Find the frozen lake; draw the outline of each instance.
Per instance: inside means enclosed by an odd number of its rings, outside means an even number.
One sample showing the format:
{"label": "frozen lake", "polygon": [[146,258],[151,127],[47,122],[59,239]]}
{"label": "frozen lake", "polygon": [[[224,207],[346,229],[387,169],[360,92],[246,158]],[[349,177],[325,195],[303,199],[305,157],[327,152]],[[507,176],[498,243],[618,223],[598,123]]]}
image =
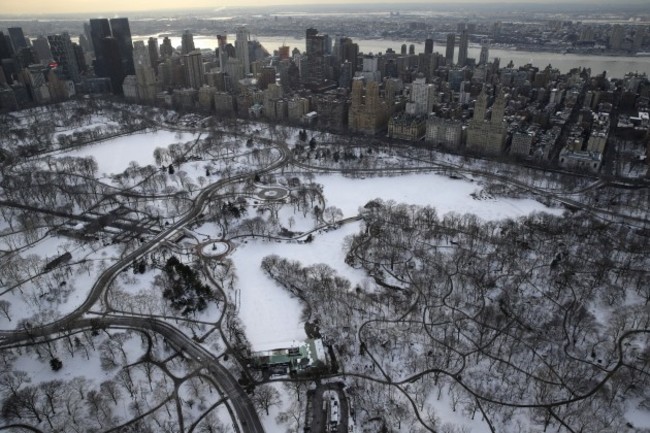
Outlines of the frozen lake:
{"label": "frozen lake", "polygon": [[98,165],[98,172],[101,176],[122,173],[128,166],[131,161],[137,162],[139,166],[155,165],[154,150],[159,147],[165,148],[174,143],[184,143],[197,138],[198,134],[165,130],[158,130],[132,134],[114,138],[67,152],[62,153],[61,156],[87,157],[93,155]]}

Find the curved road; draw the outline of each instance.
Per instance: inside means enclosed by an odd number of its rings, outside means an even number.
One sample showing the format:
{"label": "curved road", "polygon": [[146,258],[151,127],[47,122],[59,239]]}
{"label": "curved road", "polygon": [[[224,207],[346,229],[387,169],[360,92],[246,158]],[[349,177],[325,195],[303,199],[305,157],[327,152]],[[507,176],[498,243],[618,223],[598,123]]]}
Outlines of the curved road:
{"label": "curved road", "polygon": [[118,316],[103,316],[92,320],[81,317],[94,305],[117,275],[124,269],[157,247],[163,241],[169,238],[196,218],[202,211],[214,192],[229,184],[238,182],[250,177],[272,171],[289,163],[292,159],[292,153],[284,143],[276,143],[281,153],[281,158],[267,167],[250,172],[238,174],[218,181],[202,190],[193,201],[193,207],[175,223],[127,255],[103,272],[95,282],[86,300],[70,314],[54,322],[44,325],[13,331],[0,331],[0,347],[30,340],[38,336],[46,336],[67,329],[88,327],[95,323],[99,323],[105,326],[119,326],[137,329],[149,329],[159,333],[167,338],[197,362],[203,363],[206,369],[212,373],[223,392],[231,401],[243,432],[265,433],[256,411],[247,395],[229,371],[218,362],[215,356],[176,328],[164,322],[149,318]]}

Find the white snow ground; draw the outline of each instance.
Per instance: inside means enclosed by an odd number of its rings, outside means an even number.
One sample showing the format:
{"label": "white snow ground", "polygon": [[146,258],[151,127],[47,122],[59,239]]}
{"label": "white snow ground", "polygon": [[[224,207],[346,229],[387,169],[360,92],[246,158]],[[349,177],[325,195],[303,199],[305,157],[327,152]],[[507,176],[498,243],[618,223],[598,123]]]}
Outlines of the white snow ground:
{"label": "white snow ground", "polygon": [[[353,223],[323,234],[314,233],[314,241],[309,244],[288,243],[250,239],[236,248],[231,257],[235,263],[238,277],[237,286],[241,293],[239,314],[246,328],[246,332],[254,350],[264,350],[277,347],[290,340],[305,340],[304,325],[300,318],[302,308],[297,299],[291,297],[288,291],[279,286],[263,273],[260,264],[265,256],[273,254],[302,262],[305,266],[325,262],[354,285],[361,284],[368,278],[364,272],[349,267],[344,261],[343,241],[345,237],[359,231],[360,223]],[[561,209],[550,208],[532,199],[506,199],[476,200],[469,195],[482,187],[474,183],[463,180],[456,180],[433,174],[412,174],[403,176],[360,179],[352,179],[337,175],[317,175],[315,181],[323,184],[327,205],[341,208],[346,218],[358,214],[358,209],[374,198],[419,205],[430,205],[436,207],[440,216],[452,211],[460,213],[473,213],[486,220],[523,216],[535,211],[542,211],[558,214],[562,213]]]}

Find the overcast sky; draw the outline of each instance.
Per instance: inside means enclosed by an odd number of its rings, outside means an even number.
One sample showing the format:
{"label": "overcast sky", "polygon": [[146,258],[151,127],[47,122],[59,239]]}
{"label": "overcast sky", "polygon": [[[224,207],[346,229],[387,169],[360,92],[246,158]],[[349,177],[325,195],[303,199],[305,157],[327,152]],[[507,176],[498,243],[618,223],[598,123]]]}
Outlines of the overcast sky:
{"label": "overcast sky", "polygon": [[[391,3],[395,9],[399,9],[399,1],[389,0],[319,0],[310,2],[303,0],[224,0],[220,1],[208,0],[72,0],[0,0],[0,14],[46,14],[95,13],[102,13],[157,10],[162,9],[220,8],[225,7],[260,6],[270,6],[278,4],[339,4],[362,3],[370,4],[385,3]],[[568,0],[406,0],[410,3],[426,3],[430,4],[441,3],[540,3],[545,4],[575,2]],[[584,3],[602,3],[602,0],[578,0]]]}

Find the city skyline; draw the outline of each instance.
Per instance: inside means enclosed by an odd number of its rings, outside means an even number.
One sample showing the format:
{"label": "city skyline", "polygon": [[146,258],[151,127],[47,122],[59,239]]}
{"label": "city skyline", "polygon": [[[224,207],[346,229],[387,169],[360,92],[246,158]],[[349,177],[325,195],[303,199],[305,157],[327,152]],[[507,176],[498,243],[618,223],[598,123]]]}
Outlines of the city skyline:
{"label": "city skyline", "polygon": [[[3,6],[2,15],[31,15],[35,16],[69,14],[116,14],[120,13],[174,10],[178,10],[178,3],[170,0],[155,1],[149,0],[134,2],[126,0],[116,0],[111,2],[109,10],[105,2],[96,1],[73,0],[63,3],[53,3],[42,0],[7,0]],[[194,9],[204,9],[223,10],[227,8],[285,6],[305,6],[304,2],[297,0],[251,0],[227,1],[216,5],[209,0],[190,0],[184,3],[183,10]],[[604,0],[579,0],[572,2],[565,0],[549,0],[545,2],[538,0],[458,0],[452,3],[447,0],[409,0],[408,4],[438,5],[465,4],[495,5],[504,4],[540,5],[557,4],[575,4],[606,5],[611,3]],[[394,2],[386,0],[356,0],[351,3],[344,0],[330,0],[327,5],[354,5],[393,4],[392,9],[400,9],[404,4],[394,5]],[[644,0],[628,0],[620,5],[644,5]],[[308,6],[326,5],[323,2],[316,2]]]}

